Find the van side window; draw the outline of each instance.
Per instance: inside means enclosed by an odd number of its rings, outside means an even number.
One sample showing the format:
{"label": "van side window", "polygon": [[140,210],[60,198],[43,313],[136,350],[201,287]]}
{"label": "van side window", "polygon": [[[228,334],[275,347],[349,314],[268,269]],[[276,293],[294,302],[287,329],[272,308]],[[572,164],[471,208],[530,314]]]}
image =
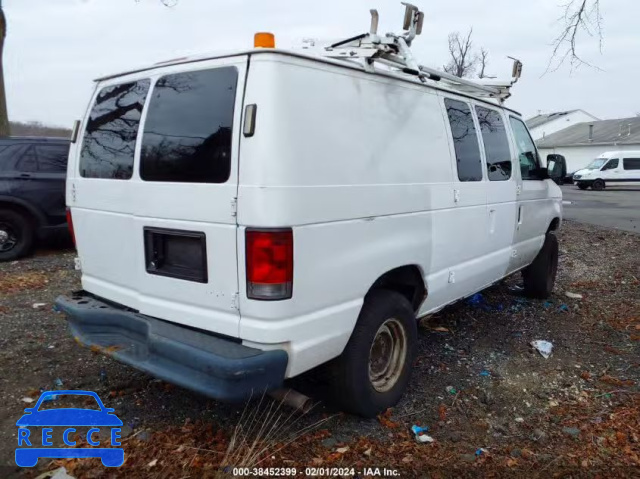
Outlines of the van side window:
{"label": "van side window", "polygon": [[150,80],[140,80],[140,81],[103,88],[98,95],[91,111],[84,138],[80,159],[80,173],[82,177],[93,178],[118,179],[130,179],[132,175],[137,134],[144,104],[150,85]]}
{"label": "van side window", "polygon": [[150,104],[143,135],[140,175],[143,180],[165,182],[206,183],[224,183],[229,179],[231,168],[231,140],[238,73],[235,67],[224,67],[216,69],[170,75],[161,78],[156,84]]}
{"label": "van side window", "polygon": [[624,158],[623,161],[623,168],[626,170],[640,170],[640,158]]}
{"label": "van side window", "polygon": [[471,181],[482,181],[482,165],[477,135],[473,119],[472,112],[468,104],[460,101],[449,99],[444,99],[445,104],[452,132],[457,163],[458,175],[459,180],[464,182]]}
{"label": "van side window", "polygon": [[518,152],[522,179],[525,180],[539,180],[540,161],[538,153],[534,143],[524,123],[520,120],[514,117],[510,117],[511,124]]}
{"label": "van side window", "polygon": [[476,111],[484,144],[488,173],[489,181],[504,181],[510,179],[512,171],[511,155],[505,126],[499,112],[484,107],[476,106]]}
{"label": "van side window", "polygon": [[602,169],[601,171],[614,169],[618,168],[619,163],[619,159],[611,159]]}

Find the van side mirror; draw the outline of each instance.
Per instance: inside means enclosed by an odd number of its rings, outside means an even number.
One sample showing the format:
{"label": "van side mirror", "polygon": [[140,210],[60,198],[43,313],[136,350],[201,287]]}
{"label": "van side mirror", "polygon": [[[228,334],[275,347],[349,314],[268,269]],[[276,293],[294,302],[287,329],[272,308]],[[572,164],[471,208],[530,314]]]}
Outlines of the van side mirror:
{"label": "van side mirror", "polygon": [[562,183],[567,174],[566,160],[564,156],[557,154],[551,154],[547,156],[547,169],[548,177],[557,183]]}

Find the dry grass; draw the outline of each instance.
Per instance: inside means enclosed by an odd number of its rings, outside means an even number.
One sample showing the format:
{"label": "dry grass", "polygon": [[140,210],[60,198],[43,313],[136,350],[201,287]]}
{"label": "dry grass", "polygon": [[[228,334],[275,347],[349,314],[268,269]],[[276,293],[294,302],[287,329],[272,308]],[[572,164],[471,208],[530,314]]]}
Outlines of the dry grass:
{"label": "dry grass", "polygon": [[[263,468],[265,460],[273,468],[272,458],[281,451],[286,451],[297,441],[334,417],[327,417],[304,427],[298,427],[301,421],[310,411],[302,413],[285,405],[283,401],[272,400],[263,395],[258,401],[247,402],[238,421],[229,436],[226,429],[216,428],[211,424],[186,422],[182,427],[174,427],[155,433],[145,441],[140,439],[142,430],[123,440],[126,461],[122,467],[108,470],[111,477],[192,477],[225,478],[233,477],[233,468]],[[99,460],[67,459],[52,462],[50,468],[65,467],[66,471],[75,477],[97,477],[106,471]],[[87,447],[84,438],[77,438],[77,447]]]}
{"label": "dry grass", "polygon": [[301,419],[311,411],[303,413],[284,405],[284,400],[278,402],[269,400],[263,395],[256,407],[246,406],[231,436],[226,454],[220,465],[220,477],[229,477],[224,471],[231,467],[251,468],[260,466],[263,461],[290,445],[302,436],[319,427],[333,417],[325,418],[302,428],[295,428]]}

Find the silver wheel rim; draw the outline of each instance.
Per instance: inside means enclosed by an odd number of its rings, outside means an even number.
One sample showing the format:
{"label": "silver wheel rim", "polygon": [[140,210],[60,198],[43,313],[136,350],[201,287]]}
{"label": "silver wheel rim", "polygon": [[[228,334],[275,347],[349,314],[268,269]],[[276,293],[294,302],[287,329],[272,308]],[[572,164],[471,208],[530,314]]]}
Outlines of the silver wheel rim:
{"label": "silver wheel rim", "polygon": [[0,252],[4,253],[9,251],[14,248],[18,241],[18,240],[10,225],[0,223]]}
{"label": "silver wheel rim", "polygon": [[377,392],[386,392],[393,388],[397,382],[403,371],[407,356],[407,338],[405,330],[401,323],[396,318],[392,318],[385,321],[380,327],[377,332],[370,349],[369,360],[369,378],[372,385]]}

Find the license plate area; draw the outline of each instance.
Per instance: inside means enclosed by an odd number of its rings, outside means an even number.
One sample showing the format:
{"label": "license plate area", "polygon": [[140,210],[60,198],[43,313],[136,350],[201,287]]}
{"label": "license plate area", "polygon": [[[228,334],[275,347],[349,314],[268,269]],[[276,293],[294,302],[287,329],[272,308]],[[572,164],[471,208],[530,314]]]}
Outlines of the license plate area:
{"label": "license plate area", "polygon": [[144,227],[144,233],[146,270],[149,274],[202,283],[208,283],[207,264],[206,237],[204,232],[198,232],[160,228]]}

